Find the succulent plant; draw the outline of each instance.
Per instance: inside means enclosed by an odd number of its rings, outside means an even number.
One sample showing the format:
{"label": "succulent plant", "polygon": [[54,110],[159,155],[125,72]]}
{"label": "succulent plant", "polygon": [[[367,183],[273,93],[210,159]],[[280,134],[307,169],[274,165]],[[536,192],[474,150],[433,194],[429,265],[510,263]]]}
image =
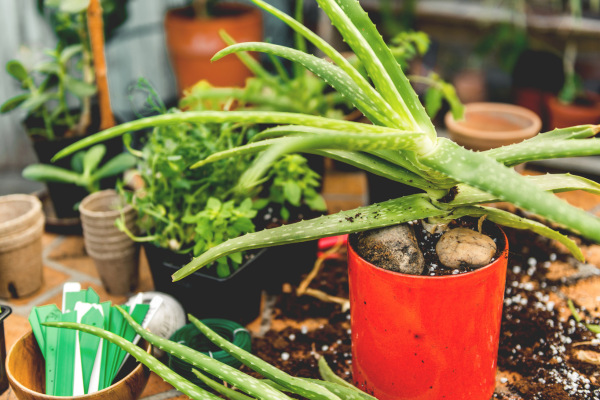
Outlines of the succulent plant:
{"label": "succulent plant", "polygon": [[473,152],[437,135],[434,127],[393,55],[358,2],[354,0],[317,0],[367,70],[373,86],[340,54],[327,43],[296,20],[260,0],[253,0],[255,4],[284,21],[327,55],[337,66],[303,52],[265,43],[242,43],[231,46],[217,53],[215,60],[239,51],[260,51],[286,58],[302,65],[323,79],[352,102],[374,125],[289,113],[267,112],[190,112],[146,118],[118,126],[82,140],[58,153],[54,158],[60,158],[89,145],[136,130],[186,121],[285,124],[262,132],[258,141],[211,156],[196,165],[201,165],[227,157],[263,152],[239,179],[238,190],[246,191],[261,182],[269,168],[282,154],[300,152],[319,154],[350,164],[401,183],[422,189],[424,193],[404,197],[377,204],[234,238],[205,252],[174,274],[174,280],[179,280],[219,258],[239,251],[303,241],[383,227],[418,219],[428,219],[430,223],[443,223],[462,216],[484,216],[498,224],[520,229],[528,229],[561,242],[580,260],[584,258],[576,244],[565,235],[538,222],[497,209],[480,205],[496,201],[506,201],[592,240],[600,241],[600,220],[586,212],[571,206],[551,193],[579,189],[600,194],[600,185],[580,177],[569,175],[522,176],[509,167],[532,160],[600,154],[600,139],[589,139],[600,131],[600,126],[580,126],[547,132],[521,143],[483,152]]}

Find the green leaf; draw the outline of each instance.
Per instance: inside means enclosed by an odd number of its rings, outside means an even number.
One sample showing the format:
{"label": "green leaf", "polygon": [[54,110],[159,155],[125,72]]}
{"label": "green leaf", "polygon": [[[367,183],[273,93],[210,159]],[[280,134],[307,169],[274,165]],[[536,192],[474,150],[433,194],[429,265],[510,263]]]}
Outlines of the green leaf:
{"label": "green leaf", "polygon": [[87,9],[89,5],[90,0],[60,0],[60,11],[62,12],[76,14],[81,12]]}
{"label": "green leaf", "polygon": [[196,369],[192,368],[192,372],[205,384],[212,389],[222,395],[226,398],[233,400],[254,400],[254,399],[239,392],[232,389],[228,388],[212,379],[208,378]]}
{"label": "green leaf", "polygon": [[239,218],[234,222],[233,227],[238,230],[242,232],[250,232],[254,231],[255,227],[250,218],[243,217]]}
{"label": "green leaf", "polygon": [[425,108],[428,114],[432,119],[436,116],[442,105],[442,100],[443,96],[442,91],[434,87],[429,87],[425,93]]}
{"label": "green leaf", "polygon": [[61,69],[60,65],[56,62],[52,61],[46,61],[38,64],[34,67],[34,70],[45,74],[49,74],[60,75],[61,73]]}
{"label": "green leaf", "polygon": [[0,113],[6,113],[18,107],[30,97],[30,93],[25,93],[13,97],[9,99],[0,106]]}
{"label": "green leaf", "polygon": [[574,305],[571,299],[568,299],[567,302],[569,309],[570,310],[573,317],[577,323],[579,323],[581,322],[581,318]]}
{"label": "green leaf", "polygon": [[300,188],[296,182],[288,181],[284,183],[283,191],[284,189],[284,194],[287,200],[294,206],[299,207],[301,198],[302,192]]}
{"label": "green leaf", "polygon": [[284,206],[282,206],[280,210],[280,214],[283,221],[288,221],[290,217],[290,213],[288,209]]}
{"label": "green leaf", "polygon": [[231,273],[226,257],[217,260],[217,267],[216,271],[219,278],[225,278],[232,274]]}
{"label": "green leaf", "polygon": [[22,103],[21,103],[20,107],[29,110],[34,111],[45,104],[45,103],[49,101],[57,98],[56,93],[46,92],[44,93],[32,93],[30,97]]}
{"label": "green leaf", "polygon": [[32,164],[25,168],[22,173],[23,177],[29,180],[44,182],[55,182],[73,184],[80,184],[83,178],[78,174],[69,170],[51,165],[41,164]]}
{"label": "green leaf", "polygon": [[24,82],[29,76],[28,72],[24,66],[20,61],[16,60],[10,60],[6,65],[6,71],[14,78],[20,82]]}
{"label": "green leaf", "polygon": [[[600,132],[600,125],[581,125],[573,127],[556,129],[554,130],[539,134],[521,143],[528,143],[542,141],[558,140],[581,139],[591,137]],[[504,146],[513,148],[518,146],[520,144],[514,144],[516,145]],[[487,152],[495,150],[493,149]]]}
{"label": "green leaf", "polygon": [[301,64],[309,70],[324,80],[340,93],[345,96],[374,123],[381,125],[394,126],[386,116],[377,111],[377,107],[359,86],[355,84],[348,74],[340,68],[314,56],[292,49],[282,46],[265,43],[240,43],[226,48],[217,53],[212,60],[213,62],[237,51],[258,51],[282,57]]}
{"label": "green leaf", "polygon": [[107,177],[114,176],[120,174],[136,165],[137,159],[129,153],[123,153],[116,156],[107,162],[97,170],[91,177],[95,180],[99,180],[103,179]]}
{"label": "green leaf", "polygon": [[252,207],[256,210],[260,210],[266,207],[269,203],[269,199],[267,198],[263,198],[255,200]]}
{"label": "green leaf", "polygon": [[365,207],[355,209],[279,227],[245,235],[230,240],[209,250],[172,275],[175,281],[182,279],[195,271],[221,257],[240,251],[306,241],[348,233],[351,233],[393,225],[417,219],[447,215],[448,211],[441,210],[433,206],[425,194],[420,194],[405,197]]}
{"label": "green leaf", "polygon": [[75,153],[71,159],[71,169],[76,172],[80,174],[82,174],[84,169],[84,160],[86,152],[84,151],[80,151],[76,153]]}
{"label": "green leaf", "polygon": [[96,94],[97,90],[96,86],[74,78],[66,74],[63,79],[66,89],[75,95],[80,98],[84,98],[89,97]]}
{"label": "green leaf", "polygon": [[207,202],[206,209],[216,212],[220,210],[222,203],[216,198],[213,197],[209,198]]}
{"label": "green leaf", "polygon": [[74,44],[76,45],[71,45],[66,47],[61,51],[59,59],[61,63],[65,63],[71,58],[78,53],[82,52],[83,50],[83,45],[81,44]]}
{"label": "green leaf", "polygon": [[[267,81],[274,81],[273,76],[265,69],[262,66],[256,59],[246,52],[237,52],[236,55],[245,66],[256,76]],[[224,29],[219,30],[219,35],[228,46],[231,46],[237,43]]]}
{"label": "green leaf", "polygon": [[367,124],[336,120],[314,116],[291,113],[250,111],[201,111],[199,112],[189,112],[166,114],[144,118],[122,124],[87,137],[67,147],[56,154],[53,158],[53,162],[84,148],[127,133],[148,128],[192,122],[201,123],[222,123],[229,122],[263,124],[290,124],[303,125],[342,131],[363,132],[371,132],[376,133],[381,132],[382,128]]}
{"label": "green leaf", "polygon": [[570,229],[592,240],[600,241],[600,219],[582,210],[569,205],[555,196],[531,185],[528,179],[483,154],[466,150],[447,139],[441,138],[438,141],[438,147],[425,156],[418,157],[420,162],[459,181],[494,195],[503,201],[507,201],[550,220],[564,225]]}
{"label": "green leaf", "polygon": [[318,360],[318,367],[321,378],[325,381],[331,382],[339,385],[356,391],[361,391],[355,387],[338,376],[332,371],[323,355],[321,355]]}
{"label": "green leaf", "polygon": [[242,253],[240,252],[236,253],[234,253],[227,256],[232,260],[232,261],[238,264],[241,264],[242,262]]}
{"label": "green leaf", "polygon": [[98,166],[106,153],[106,146],[102,144],[98,144],[90,148],[85,154],[83,161],[83,175],[88,178],[92,173]]}
{"label": "green leaf", "polygon": [[305,203],[309,206],[311,210],[318,211],[327,211],[327,206],[325,202],[325,201],[321,195],[318,195],[313,197],[307,198],[304,199]]}

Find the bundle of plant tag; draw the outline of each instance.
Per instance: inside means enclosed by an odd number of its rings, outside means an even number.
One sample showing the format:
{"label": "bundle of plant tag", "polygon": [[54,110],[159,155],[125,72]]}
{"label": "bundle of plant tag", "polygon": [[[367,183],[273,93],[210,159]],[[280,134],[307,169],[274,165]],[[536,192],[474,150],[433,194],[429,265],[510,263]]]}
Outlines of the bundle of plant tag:
{"label": "bundle of plant tag", "polygon": [[[125,362],[127,353],[114,344],[87,333],[64,330],[41,325],[46,322],[76,322],[106,330],[135,344],[140,338],[119,312],[112,306],[110,301],[101,303],[99,296],[91,287],[82,291],[79,283],[66,283],[63,290],[62,311],[54,304],[33,308],[28,319],[46,364],[46,394],[57,396],[77,396],[96,392],[110,386]],[[150,304],[143,304],[139,294],[122,307],[128,311],[134,320],[143,326],[147,325],[162,301],[157,295]]]}

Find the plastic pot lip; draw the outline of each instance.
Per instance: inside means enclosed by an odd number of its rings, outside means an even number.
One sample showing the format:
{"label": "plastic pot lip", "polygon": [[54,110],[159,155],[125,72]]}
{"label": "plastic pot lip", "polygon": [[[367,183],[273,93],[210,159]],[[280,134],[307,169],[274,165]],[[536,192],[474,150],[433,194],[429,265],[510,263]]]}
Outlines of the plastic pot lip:
{"label": "plastic pot lip", "polygon": [[31,208],[23,214],[17,217],[4,222],[0,222],[0,234],[9,233],[16,227],[34,218],[36,214],[41,213],[42,205],[39,199],[34,196],[22,194],[14,194],[0,197],[0,203],[8,203],[18,201],[27,202],[31,204]]}
{"label": "plastic pot lip", "polygon": [[463,121],[455,121],[450,111],[445,115],[444,120],[448,129],[457,135],[474,138],[502,141],[523,140],[534,136],[539,133],[542,126],[541,118],[532,111],[520,106],[510,104],[487,102],[478,102],[476,103],[469,103],[465,105],[465,115],[470,112],[476,113],[479,112],[497,112],[524,118],[532,122],[527,126],[519,129],[500,131],[485,131],[467,126],[461,123]]}
{"label": "plastic pot lip", "polygon": [[347,241],[348,258],[355,258],[361,260],[361,262],[380,273],[389,275],[391,279],[395,278],[411,279],[417,281],[436,279],[434,280],[444,280],[459,279],[470,276],[476,276],[483,273],[487,270],[494,267],[508,257],[509,246],[506,235],[502,229],[498,227],[501,231],[505,240],[505,248],[497,259],[491,263],[474,271],[461,274],[440,276],[418,275],[406,274],[388,270],[378,267],[362,258],[353,248],[350,240]]}

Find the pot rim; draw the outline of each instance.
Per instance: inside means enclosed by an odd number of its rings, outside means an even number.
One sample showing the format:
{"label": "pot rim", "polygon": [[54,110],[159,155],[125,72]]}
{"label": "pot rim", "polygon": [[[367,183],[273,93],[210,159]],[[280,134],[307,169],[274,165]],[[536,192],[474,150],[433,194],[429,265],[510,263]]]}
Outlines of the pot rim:
{"label": "pot rim", "polygon": [[34,215],[42,212],[42,205],[40,200],[36,197],[31,195],[21,194],[13,194],[0,197],[0,203],[6,203],[14,201],[21,201],[28,202],[32,204],[32,208],[25,213],[17,217],[4,222],[0,222],[0,234],[8,233],[16,226],[22,224],[28,220],[32,219],[36,216]]}
{"label": "pot rim", "polygon": [[358,258],[368,266],[377,270],[378,272],[390,274],[391,277],[397,276],[406,279],[422,280],[427,279],[434,279],[438,280],[449,279],[459,279],[468,276],[473,276],[482,273],[482,271],[492,268],[503,259],[508,257],[509,247],[508,240],[504,231],[500,226],[496,224],[504,237],[505,248],[504,249],[496,260],[474,271],[468,272],[461,274],[440,276],[418,275],[407,274],[389,270],[378,267],[361,257],[353,248],[350,238],[347,242],[348,257],[354,257]]}
{"label": "pot rim", "polygon": [[455,134],[479,139],[508,141],[509,140],[523,140],[534,136],[539,133],[542,127],[542,122],[539,116],[532,111],[523,107],[511,104],[488,102],[465,103],[465,113],[470,112],[492,111],[519,116],[527,119],[531,122],[530,126],[514,130],[496,131],[485,131],[462,125],[460,121],[455,121],[450,111],[447,112],[444,119],[447,128]]}
{"label": "pot rim", "polygon": [[86,208],[87,204],[99,198],[108,197],[113,197],[124,200],[114,189],[108,189],[93,193],[85,197],[81,202],[79,207],[79,211],[82,217],[82,221],[84,218],[97,219],[106,219],[118,217],[120,216],[122,211],[125,214],[130,213],[134,211],[132,206],[126,202],[122,209],[107,211],[93,211]]}
{"label": "pot rim", "polygon": [[[33,398],[37,398],[45,400],[52,400],[57,398],[68,399],[79,399],[83,400],[91,398],[93,396],[98,396],[103,393],[108,394],[111,388],[128,380],[132,377],[134,373],[139,373],[138,370],[142,369],[146,366],[140,362],[133,370],[122,379],[114,383],[106,388],[94,393],[77,396],[68,396],[62,397],[49,395],[34,391],[26,387],[14,378],[9,368],[5,368],[7,376],[11,385],[14,384],[18,385],[21,390],[29,394]],[[22,335],[11,347],[7,354],[5,366],[8,366],[8,362],[12,354],[14,348],[16,344],[26,339],[28,336],[33,335],[33,331],[31,330]],[[151,354],[152,348],[151,343],[145,341],[148,346],[146,350],[147,354]]]}

